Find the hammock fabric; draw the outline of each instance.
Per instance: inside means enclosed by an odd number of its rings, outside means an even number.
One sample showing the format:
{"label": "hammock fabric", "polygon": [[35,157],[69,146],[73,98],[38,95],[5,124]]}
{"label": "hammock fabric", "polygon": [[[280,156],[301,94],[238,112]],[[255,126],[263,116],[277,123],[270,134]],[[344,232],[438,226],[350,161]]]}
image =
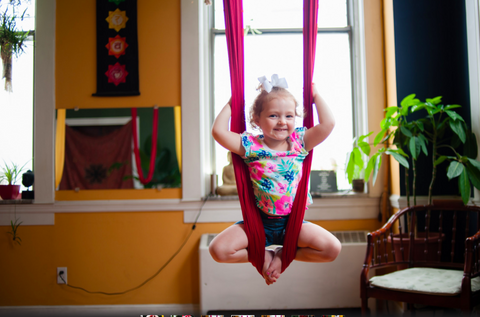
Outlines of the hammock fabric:
{"label": "hammock fabric", "polygon": [[141,159],[139,154],[138,137],[137,126],[136,122],[137,114],[137,108],[131,108],[132,122],[132,133],[134,145],[134,151],[137,170],[140,182],[143,184],[146,184],[150,182],[153,176],[155,167],[155,163],[157,147],[158,129],[158,108],[155,107],[153,110],[153,125],[152,138],[151,153],[149,170],[147,178],[144,178],[142,169],[141,164]]}
{"label": "hammock fabric", "polygon": [[[232,95],[231,104],[232,111],[231,130],[237,133],[243,133],[246,129],[244,107],[244,47],[243,14],[242,0],[224,0],[224,9]],[[246,234],[249,242],[248,247],[248,260],[256,267],[258,272],[262,275],[265,253],[265,234],[259,211],[256,205],[248,169],[242,158],[234,153],[233,159],[236,181],[245,227]],[[304,20],[303,24],[304,50],[304,106],[306,115],[304,119],[304,126],[308,128],[313,127],[312,86],[317,30],[318,0],[304,0]],[[302,178],[298,187],[286,231],[283,248],[282,259],[282,273],[295,258],[299,233],[301,228],[307,203],[308,183],[311,165],[313,149],[304,161]]]}

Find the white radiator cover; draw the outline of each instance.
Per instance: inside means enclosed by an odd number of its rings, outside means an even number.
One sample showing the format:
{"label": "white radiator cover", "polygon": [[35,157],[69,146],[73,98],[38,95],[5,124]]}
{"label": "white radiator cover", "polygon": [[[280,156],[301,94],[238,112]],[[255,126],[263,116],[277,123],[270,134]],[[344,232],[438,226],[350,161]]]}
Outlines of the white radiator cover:
{"label": "white radiator cover", "polygon": [[208,244],[214,238],[216,234],[202,234],[199,250],[200,282],[200,309],[202,314],[215,310],[250,310],[255,309],[262,310],[328,308],[360,307],[360,277],[366,250],[366,239],[367,231],[340,231],[333,232],[342,243],[342,251],[335,261],[330,263],[309,263],[293,261],[281,276],[276,283],[268,286],[252,264],[248,263],[236,264],[216,263],[212,258],[208,250]]}

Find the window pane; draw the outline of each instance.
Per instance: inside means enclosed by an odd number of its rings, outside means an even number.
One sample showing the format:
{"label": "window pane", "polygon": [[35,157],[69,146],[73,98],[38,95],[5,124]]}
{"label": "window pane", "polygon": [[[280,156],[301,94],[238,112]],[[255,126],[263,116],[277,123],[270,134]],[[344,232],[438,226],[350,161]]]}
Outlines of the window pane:
{"label": "window pane", "polygon": [[[1,138],[0,159],[0,165],[14,163],[20,167],[26,164],[24,170],[28,169],[33,170],[33,79],[33,70],[34,52],[33,41],[28,40],[24,46],[24,52],[17,58],[14,57],[12,61],[12,86],[13,92],[8,92],[4,90],[5,80],[0,81],[0,134]],[[20,14],[28,7],[23,21],[17,20],[17,26],[19,30],[34,30],[35,10],[35,1],[30,2],[22,2],[22,6],[19,8]],[[21,175],[16,182],[21,185]],[[5,10],[6,6],[2,6],[1,11]],[[3,72],[3,65],[1,67]]]}
{"label": "window pane", "polygon": [[[336,124],[332,133],[325,141],[315,148],[312,164],[312,170],[337,169],[337,185],[339,189],[346,189],[351,188],[345,176],[345,162],[347,153],[351,150],[351,146],[354,133],[353,128],[352,82],[351,71],[351,63],[348,34],[318,34],[314,76],[313,80],[316,84],[321,95],[326,100],[336,119]],[[318,122],[315,114],[315,124]]]}
{"label": "window pane", "polygon": [[[312,169],[338,169],[337,176],[338,189],[345,189],[350,188],[344,177],[344,164],[346,155],[350,148],[353,132],[352,97],[350,54],[348,34],[337,34],[319,34],[317,40],[317,49],[314,81],[317,85],[320,93],[327,101],[336,118],[336,127],[327,140],[315,149],[314,153]],[[259,83],[257,77],[265,76],[270,77],[274,72],[287,79],[289,90],[296,98],[301,108],[303,105],[303,38],[301,34],[264,34],[262,35],[249,35],[245,37],[245,91],[246,115],[257,94],[256,88]],[[224,35],[217,35],[215,39],[214,65],[215,73],[215,117],[229,99],[231,93],[230,86],[226,40]],[[219,176],[219,185],[222,184],[221,175],[223,166],[228,164],[226,150],[215,142],[216,158],[216,172]],[[258,133],[249,126],[247,116],[247,131]],[[298,118],[296,126],[302,126],[302,119]]]}
{"label": "window pane", "polygon": [[[299,0],[294,1],[288,0],[243,0],[244,16],[244,26],[248,25],[253,28],[260,29],[264,28],[268,29],[303,28],[303,1]],[[337,0],[320,0],[318,14],[318,28],[331,27],[344,27],[348,25],[347,18],[347,9],[346,0],[341,1]],[[223,1],[218,0],[214,2],[215,18],[215,28],[220,29],[225,29],[223,7]]]}

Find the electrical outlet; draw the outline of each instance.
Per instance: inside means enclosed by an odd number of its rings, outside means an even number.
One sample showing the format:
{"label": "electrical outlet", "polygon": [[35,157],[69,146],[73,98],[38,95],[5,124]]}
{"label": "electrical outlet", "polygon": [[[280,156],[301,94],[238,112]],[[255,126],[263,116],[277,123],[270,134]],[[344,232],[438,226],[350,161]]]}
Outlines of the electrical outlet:
{"label": "electrical outlet", "polygon": [[[67,267],[57,267],[57,284],[66,284],[68,283],[67,276]],[[60,272],[63,272],[62,277],[61,279],[60,277]],[[63,277],[63,281],[62,279]]]}

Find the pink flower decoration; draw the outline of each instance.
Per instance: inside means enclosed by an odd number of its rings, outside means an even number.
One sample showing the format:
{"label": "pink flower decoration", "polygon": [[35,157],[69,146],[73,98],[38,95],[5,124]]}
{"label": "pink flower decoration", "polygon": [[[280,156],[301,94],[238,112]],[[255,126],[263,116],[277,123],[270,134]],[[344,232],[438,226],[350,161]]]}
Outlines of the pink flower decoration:
{"label": "pink flower decoration", "polygon": [[269,173],[274,173],[276,170],[277,165],[276,167],[276,165],[269,162],[268,164],[267,162],[266,168],[266,172]]}
{"label": "pink flower decoration", "polygon": [[261,163],[257,161],[258,162],[252,162],[249,167],[251,177],[256,180],[260,180],[262,177],[264,173],[264,169],[262,167]]}
{"label": "pink flower decoration", "polygon": [[302,150],[302,148],[301,144],[297,143],[299,142],[294,142],[293,144],[294,150],[298,152]]}
{"label": "pink flower decoration", "polygon": [[251,150],[253,151],[257,151],[261,148],[263,147],[254,136],[250,136],[250,141],[254,144],[251,146]]}
{"label": "pink flower decoration", "polygon": [[278,157],[285,157],[286,156],[286,152],[278,152],[276,153]]}
{"label": "pink flower decoration", "polygon": [[278,183],[278,185],[276,189],[279,192],[277,193],[283,194],[285,193],[287,188],[287,184]]}
{"label": "pink flower decoration", "polygon": [[282,198],[276,201],[275,204],[276,210],[276,214],[283,215],[289,214],[291,210],[292,202],[292,197],[286,196],[282,196]]}
{"label": "pink flower decoration", "polygon": [[272,213],[273,209],[273,207],[272,202],[264,197],[262,197],[261,201],[259,203],[263,211],[268,211],[266,212]]}

